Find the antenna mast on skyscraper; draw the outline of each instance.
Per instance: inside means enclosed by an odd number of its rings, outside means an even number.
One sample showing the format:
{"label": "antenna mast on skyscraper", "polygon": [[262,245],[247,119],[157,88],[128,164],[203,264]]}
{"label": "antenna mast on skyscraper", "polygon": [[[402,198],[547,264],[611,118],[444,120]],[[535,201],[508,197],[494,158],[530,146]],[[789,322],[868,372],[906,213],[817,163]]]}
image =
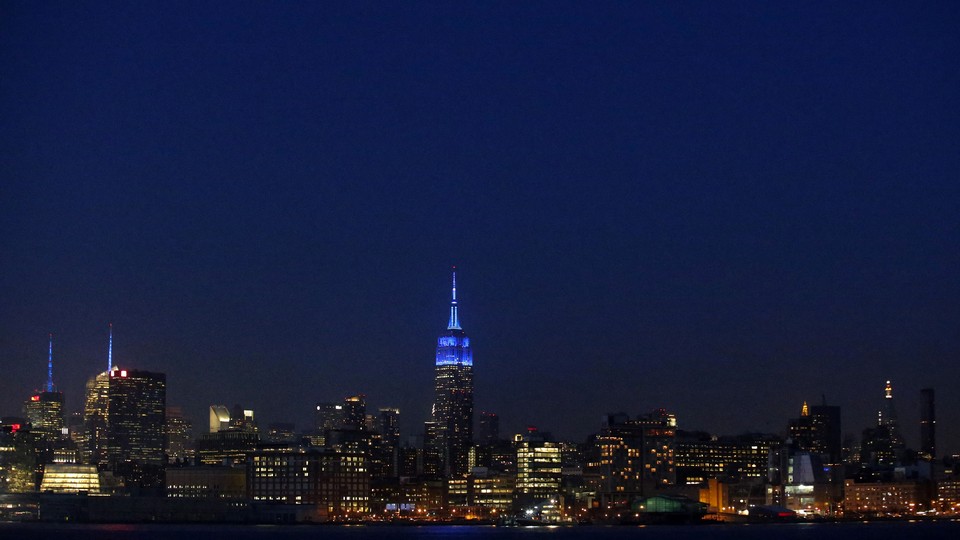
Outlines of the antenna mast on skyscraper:
{"label": "antenna mast on skyscraper", "polygon": [[107,372],[110,372],[112,369],[112,323],[108,323],[109,331],[108,354],[108,368]]}
{"label": "antenna mast on skyscraper", "polygon": [[461,329],[458,317],[456,291],[456,267],[455,264],[452,268],[452,297],[450,317],[448,325],[448,330],[453,329]]}
{"label": "antenna mast on skyscraper", "polygon": [[48,355],[48,374],[46,386],[46,392],[53,392],[54,384],[53,386],[52,368],[53,364],[52,355],[52,344],[53,334],[51,333],[49,334]]}

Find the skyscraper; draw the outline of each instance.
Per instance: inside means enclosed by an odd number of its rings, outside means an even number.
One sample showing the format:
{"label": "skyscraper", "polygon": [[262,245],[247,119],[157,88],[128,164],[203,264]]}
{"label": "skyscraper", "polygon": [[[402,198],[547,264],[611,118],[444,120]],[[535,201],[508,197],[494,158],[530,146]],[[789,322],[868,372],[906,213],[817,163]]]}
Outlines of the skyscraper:
{"label": "skyscraper", "polygon": [[887,381],[885,386],[883,405],[878,413],[878,421],[876,427],[864,430],[861,448],[861,463],[874,467],[889,467],[894,465],[902,458],[905,447],[904,441],[900,431],[893,399],[893,392],[891,382]]}
{"label": "skyscraper", "polygon": [[53,363],[52,347],[53,343],[53,335],[50,333],[48,347],[48,368],[47,379],[44,391],[38,392],[31,396],[24,404],[24,413],[33,431],[48,439],[55,439],[61,437],[64,425],[63,408],[63,393],[55,390],[52,373]]}
{"label": "skyscraper", "polygon": [[110,381],[109,372],[103,372],[89,379],[86,385],[83,419],[83,434],[81,448],[81,462],[89,464],[105,464],[107,460],[107,436],[109,401],[109,387]]}
{"label": "skyscraper", "polygon": [[904,448],[904,441],[900,430],[893,398],[893,393],[891,381],[887,380],[885,385],[883,406],[878,415],[878,424],[887,428],[889,432],[889,436],[895,447]]}
{"label": "skyscraper", "polygon": [[315,420],[315,427],[321,434],[327,431],[335,429],[342,429],[344,417],[343,405],[340,403],[323,402],[316,405]]}
{"label": "skyscraper", "polygon": [[362,431],[365,430],[366,414],[366,410],[365,395],[361,395],[351,396],[344,399],[343,404],[343,428]]}
{"label": "skyscraper", "polygon": [[172,463],[184,460],[192,456],[193,452],[192,443],[192,422],[188,419],[184,418],[181,407],[167,407],[166,412],[166,431],[167,441],[166,451],[168,461]]}
{"label": "skyscraper", "polygon": [[499,429],[499,418],[497,414],[492,412],[481,412],[479,422],[478,444],[493,444],[500,440]]}
{"label": "skyscraper", "polygon": [[459,323],[456,290],[456,274],[454,266],[450,316],[446,332],[438,338],[435,366],[435,400],[433,406],[433,420],[436,424],[436,438],[434,442],[440,459],[441,471],[445,476],[460,476],[467,473],[469,452],[473,437],[473,368],[472,351],[469,340]]}
{"label": "skyscraper", "polygon": [[825,401],[822,405],[810,407],[814,434],[812,451],[824,457],[824,463],[831,465],[840,464],[842,457],[841,411],[839,406],[829,406]]}
{"label": "skyscraper", "polygon": [[136,370],[122,370],[115,367],[109,374],[107,446],[108,459],[111,463],[128,462],[135,462],[142,465],[162,465],[166,463],[165,452],[166,380],[165,374]]}

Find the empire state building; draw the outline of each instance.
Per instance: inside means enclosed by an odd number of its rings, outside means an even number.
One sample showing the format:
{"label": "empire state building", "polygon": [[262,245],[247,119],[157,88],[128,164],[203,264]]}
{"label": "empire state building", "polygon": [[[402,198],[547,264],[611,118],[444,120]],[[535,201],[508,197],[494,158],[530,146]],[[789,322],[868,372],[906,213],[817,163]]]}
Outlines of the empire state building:
{"label": "empire state building", "polygon": [[468,455],[473,436],[473,366],[472,351],[469,340],[459,323],[456,293],[456,274],[454,266],[452,296],[449,322],[446,331],[438,339],[435,368],[435,399],[433,407],[433,418],[436,428],[436,436],[435,443],[444,475],[450,477],[468,474]]}

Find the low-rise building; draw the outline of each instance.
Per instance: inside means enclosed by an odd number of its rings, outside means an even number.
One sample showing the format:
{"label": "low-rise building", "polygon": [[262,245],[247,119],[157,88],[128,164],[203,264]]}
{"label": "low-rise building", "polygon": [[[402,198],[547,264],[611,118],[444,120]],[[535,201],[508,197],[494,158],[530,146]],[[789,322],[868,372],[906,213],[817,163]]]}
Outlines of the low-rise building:
{"label": "low-rise building", "polygon": [[247,468],[247,481],[250,499],[256,505],[308,505],[317,509],[310,519],[331,520],[360,517],[370,512],[370,476],[367,456],[363,454],[339,452],[315,448],[283,448],[261,448],[250,455]]}
{"label": "low-rise building", "polygon": [[908,481],[892,482],[858,483],[853,480],[845,480],[844,513],[848,516],[892,516],[913,515],[919,512],[925,512],[931,508],[932,496],[932,484],[925,481]]}

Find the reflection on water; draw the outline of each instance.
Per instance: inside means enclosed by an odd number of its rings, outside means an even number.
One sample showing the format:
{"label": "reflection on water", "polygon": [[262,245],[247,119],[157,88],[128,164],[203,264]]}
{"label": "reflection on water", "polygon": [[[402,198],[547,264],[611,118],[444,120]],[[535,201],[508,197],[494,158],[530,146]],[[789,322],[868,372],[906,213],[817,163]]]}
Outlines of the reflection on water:
{"label": "reflection on water", "polygon": [[772,524],[621,527],[528,527],[508,528],[488,526],[354,526],[286,525],[147,525],[113,524],[94,525],[29,523],[0,523],[0,537],[21,540],[43,539],[72,540],[157,540],[177,539],[198,540],[343,540],[376,539],[401,540],[436,537],[447,539],[488,537],[494,540],[529,539],[548,537],[552,540],[585,540],[589,539],[612,540],[695,540],[773,539],[780,540],[846,540],[850,538],[888,539],[960,539],[960,521],[925,521],[911,520],[898,522],[814,523]]}

